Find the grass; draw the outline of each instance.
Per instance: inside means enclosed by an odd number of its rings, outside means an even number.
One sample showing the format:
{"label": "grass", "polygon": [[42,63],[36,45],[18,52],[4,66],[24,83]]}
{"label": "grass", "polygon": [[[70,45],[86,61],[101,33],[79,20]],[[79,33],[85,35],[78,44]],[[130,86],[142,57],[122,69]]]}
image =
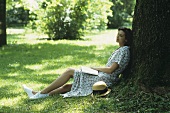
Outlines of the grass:
{"label": "grass", "polygon": [[[86,40],[67,41],[69,40],[52,41],[42,40],[37,40],[46,37],[45,35],[41,35],[22,29],[7,29],[8,37],[8,45],[0,48],[0,83],[0,112],[20,113],[33,112],[64,113],[75,112],[80,113],[87,112],[85,113],[100,112],[114,112],[114,110],[106,109],[105,104],[110,97],[105,98],[95,99],[90,96],[84,97],[72,98],[68,98],[64,99],[58,95],[44,99],[41,99],[33,101],[29,100],[22,88],[22,84],[26,84],[36,90],[40,90],[45,87],[49,84],[61,74],[66,69],[70,67],[77,68],[83,65],[88,66],[104,66],[107,60],[110,55],[118,46],[113,44],[115,44],[114,36],[116,32],[115,30],[111,30],[100,33],[100,35],[89,35],[83,38]],[[99,107],[92,107],[96,104]],[[72,80],[68,81],[72,83]],[[113,32],[113,36],[111,35]]]}
{"label": "grass", "polygon": [[[90,96],[85,97],[67,98],[63,99],[61,96],[57,95],[48,98],[30,101],[22,88],[22,84],[26,84],[30,87],[36,90],[40,90],[48,85],[69,67],[78,68],[83,65],[86,66],[104,66],[108,58],[113,51],[118,47],[115,42],[115,38],[117,30],[109,30],[96,34],[88,35],[84,37],[83,36],[84,40],[67,40],[51,41],[43,40],[48,37],[44,35],[37,34],[29,30],[19,29],[8,29],[8,45],[0,48],[0,113],[32,113],[36,112],[43,113],[119,113],[128,113],[126,112],[135,113],[170,113],[170,93],[168,92],[164,95],[160,95],[155,93],[142,91],[132,84],[125,84],[122,82],[118,85],[112,87],[112,92],[104,98],[93,98]],[[72,80],[68,81],[72,83]]]}

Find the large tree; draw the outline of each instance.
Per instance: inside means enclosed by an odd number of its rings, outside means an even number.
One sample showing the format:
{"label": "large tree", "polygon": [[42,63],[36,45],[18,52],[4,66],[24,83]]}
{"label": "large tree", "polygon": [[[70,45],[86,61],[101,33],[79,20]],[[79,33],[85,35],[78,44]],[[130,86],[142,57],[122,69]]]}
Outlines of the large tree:
{"label": "large tree", "polygon": [[154,113],[167,112],[169,113],[170,109],[169,103],[170,101],[170,70],[170,26],[169,22],[170,18],[169,16],[170,14],[170,0],[136,0],[136,4],[135,8],[132,28],[133,30],[133,37],[131,49],[131,59],[130,64],[126,71],[124,71],[128,73],[124,73],[124,77],[128,77],[116,87],[112,88],[114,92],[112,96],[116,106],[114,109],[119,109],[119,111],[128,112],[136,112],[140,113],[141,112]]}
{"label": "large tree", "polygon": [[6,39],[6,0],[0,0],[0,46],[5,45],[7,44]]}
{"label": "large tree", "polygon": [[168,0],[137,0],[135,10],[133,24],[132,28],[134,37],[133,38],[131,50],[132,54],[132,58],[131,65],[131,71],[129,74],[138,85],[142,85],[146,88],[161,87],[166,86],[170,86],[170,22],[169,24],[170,18],[170,1]]}

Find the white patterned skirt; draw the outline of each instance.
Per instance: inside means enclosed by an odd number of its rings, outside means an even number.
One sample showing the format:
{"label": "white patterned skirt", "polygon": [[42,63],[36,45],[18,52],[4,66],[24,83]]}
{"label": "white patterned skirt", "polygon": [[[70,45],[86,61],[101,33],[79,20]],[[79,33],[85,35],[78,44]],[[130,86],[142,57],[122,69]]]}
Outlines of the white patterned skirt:
{"label": "white patterned skirt", "polygon": [[103,81],[107,83],[105,84],[109,84],[110,82],[109,78],[110,78],[109,76],[105,77],[106,76],[98,76],[92,75],[85,73],[84,73],[80,70],[75,70],[73,80],[74,78],[72,86],[71,91],[68,92],[64,94],[62,94],[60,95],[64,97],[64,98],[68,97],[72,97],[85,96],[90,95],[92,92],[92,88],[93,84],[97,82],[102,80]]}

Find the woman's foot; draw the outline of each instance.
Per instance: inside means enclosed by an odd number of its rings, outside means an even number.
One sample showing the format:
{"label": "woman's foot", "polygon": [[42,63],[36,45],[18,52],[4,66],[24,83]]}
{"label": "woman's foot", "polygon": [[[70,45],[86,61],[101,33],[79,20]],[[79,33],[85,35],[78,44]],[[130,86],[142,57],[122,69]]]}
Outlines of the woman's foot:
{"label": "woman's foot", "polygon": [[35,95],[33,93],[32,91],[34,91],[30,88],[29,88],[25,85],[23,85],[23,88],[24,90],[27,94],[29,98]]}
{"label": "woman's foot", "polygon": [[29,98],[32,100],[41,98],[45,98],[49,96],[49,94],[42,94],[39,92],[37,93],[31,97]]}

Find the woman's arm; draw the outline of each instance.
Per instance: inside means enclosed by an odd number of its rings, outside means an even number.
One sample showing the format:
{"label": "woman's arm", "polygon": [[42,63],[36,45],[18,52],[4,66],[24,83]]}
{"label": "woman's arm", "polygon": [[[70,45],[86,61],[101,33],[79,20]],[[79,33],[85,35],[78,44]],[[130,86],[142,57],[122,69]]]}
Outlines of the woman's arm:
{"label": "woman's arm", "polygon": [[100,67],[102,68],[98,67],[90,67],[93,69],[104,72],[108,74],[110,74],[114,72],[119,66],[115,61],[110,67]]}

